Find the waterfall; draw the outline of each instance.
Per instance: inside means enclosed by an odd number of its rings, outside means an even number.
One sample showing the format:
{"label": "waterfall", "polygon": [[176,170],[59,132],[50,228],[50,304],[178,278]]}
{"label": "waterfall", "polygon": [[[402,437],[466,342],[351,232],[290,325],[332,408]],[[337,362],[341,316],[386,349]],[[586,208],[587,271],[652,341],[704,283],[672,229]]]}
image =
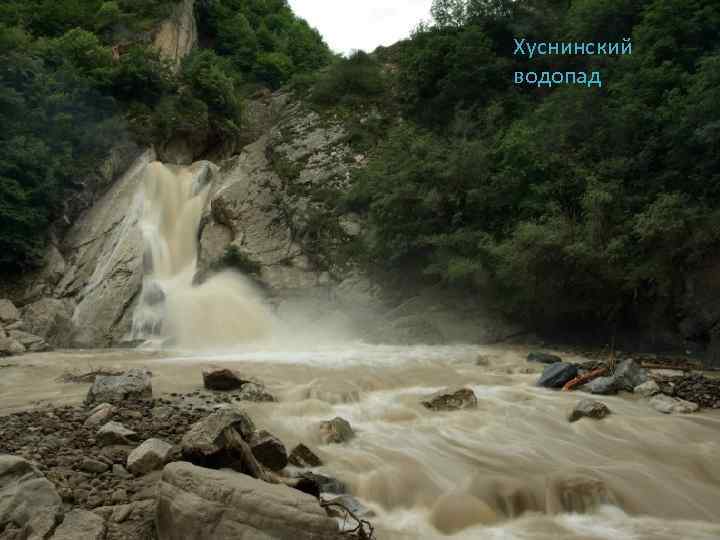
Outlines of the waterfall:
{"label": "waterfall", "polygon": [[158,161],[147,165],[143,188],[143,210],[141,226],[144,247],[142,292],[133,317],[132,339],[145,340],[190,349],[226,348],[237,344],[260,340],[270,335],[274,322],[271,313],[251,284],[241,275],[232,271],[221,272],[198,287],[193,285],[198,256],[198,232],[209,188],[190,167],[167,167]]}

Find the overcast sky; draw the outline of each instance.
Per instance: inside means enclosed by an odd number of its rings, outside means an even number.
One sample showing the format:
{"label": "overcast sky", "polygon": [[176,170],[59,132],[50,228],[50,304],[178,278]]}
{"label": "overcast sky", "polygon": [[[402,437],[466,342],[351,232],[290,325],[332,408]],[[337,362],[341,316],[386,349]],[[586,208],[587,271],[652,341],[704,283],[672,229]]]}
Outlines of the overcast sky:
{"label": "overcast sky", "polygon": [[408,36],[412,30],[420,21],[429,19],[432,0],[288,0],[294,12],[308,21],[310,25],[318,29],[328,44],[334,51],[346,53],[354,49],[360,49],[370,52],[380,45],[390,45]]}

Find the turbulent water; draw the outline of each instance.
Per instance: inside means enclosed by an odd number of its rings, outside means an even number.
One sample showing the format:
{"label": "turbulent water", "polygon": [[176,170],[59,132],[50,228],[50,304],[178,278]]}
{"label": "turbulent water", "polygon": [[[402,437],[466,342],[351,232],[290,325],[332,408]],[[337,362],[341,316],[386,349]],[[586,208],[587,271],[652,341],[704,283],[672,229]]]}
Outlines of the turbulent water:
{"label": "turbulent water", "polygon": [[197,244],[198,230],[209,187],[201,184],[190,168],[182,167],[171,168],[155,161],[146,167],[143,194],[142,234],[145,252],[143,289],[133,322],[133,338],[168,342],[180,347],[193,350],[222,347],[259,340],[269,336],[277,323],[250,283],[237,273],[227,271],[216,275],[200,286],[193,285],[197,267]]}
{"label": "turbulent water", "polygon": [[[280,402],[246,405],[258,425],[278,435],[289,448],[302,441],[316,449],[326,465],[319,470],[343,480],[357,498],[375,512],[374,522],[380,539],[433,538],[527,540],[718,540],[720,534],[720,415],[713,411],[679,417],[663,416],[633,397],[603,397],[613,413],[601,422],[585,419],[570,425],[566,416],[583,394],[547,391],[533,386],[541,367],[525,362],[526,350],[472,347],[390,347],[348,342],[333,345],[322,333],[284,330],[249,284],[236,274],[223,273],[198,287],[192,286],[197,264],[197,231],[208,192],[189,170],[153,163],[147,167],[142,225],[146,254],[143,290],[134,321],[134,336],[162,340],[176,350],[206,352],[128,351],[49,353],[24,356],[21,365],[4,369],[0,384],[0,411],[8,412],[38,403],[80,402],[87,387],[57,383],[56,377],[68,368],[145,366],[153,372],[155,395],[200,389],[202,365],[227,365],[265,382]],[[440,389],[459,385],[471,387],[479,398],[477,410],[433,414],[419,404],[424,397]],[[317,435],[317,423],[339,415],[350,421],[358,436],[347,445],[322,445]]]}
{"label": "turbulent water", "polygon": [[[7,411],[36,402],[79,401],[87,388],[57,384],[55,377],[69,366],[145,366],[153,371],[155,395],[201,388],[201,365],[228,365],[265,381],[280,403],[246,405],[257,424],[279,436],[289,448],[302,441],[316,449],[326,465],[320,470],[344,480],[358,498],[376,512],[375,522],[381,539],[428,538],[554,540],[661,540],[720,539],[720,416],[715,411],[686,416],[664,416],[651,409],[646,401],[629,397],[603,397],[613,413],[603,421],[583,420],[570,425],[566,415],[583,394],[548,391],[534,386],[539,367],[525,363],[526,350],[470,347],[398,347],[351,344],[300,349],[295,346],[238,349],[230,354],[207,356],[134,351],[38,354],[26,357],[25,363],[36,367],[6,369],[0,384],[0,409]],[[467,384],[478,395],[478,410],[432,414],[420,405],[421,399],[439,388]],[[347,445],[321,445],[315,430],[317,422],[338,416],[349,419],[358,436]],[[483,353],[489,365],[479,367],[474,360]]]}

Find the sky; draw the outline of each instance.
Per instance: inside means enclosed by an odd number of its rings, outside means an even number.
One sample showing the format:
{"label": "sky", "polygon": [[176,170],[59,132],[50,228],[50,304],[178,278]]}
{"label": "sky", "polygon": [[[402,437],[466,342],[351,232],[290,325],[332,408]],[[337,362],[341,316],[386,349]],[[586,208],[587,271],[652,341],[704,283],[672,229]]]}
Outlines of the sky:
{"label": "sky", "polygon": [[370,52],[380,45],[390,45],[409,36],[413,28],[421,21],[430,19],[430,7],[433,0],[288,0],[296,15],[307,20],[310,25],[318,29],[328,44],[335,52],[346,53],[357,48]]}

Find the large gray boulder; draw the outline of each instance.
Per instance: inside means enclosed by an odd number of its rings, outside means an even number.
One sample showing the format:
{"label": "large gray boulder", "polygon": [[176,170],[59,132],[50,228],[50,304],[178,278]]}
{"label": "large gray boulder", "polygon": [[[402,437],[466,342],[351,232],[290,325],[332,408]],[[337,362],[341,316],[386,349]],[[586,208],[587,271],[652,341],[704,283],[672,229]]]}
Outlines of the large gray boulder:
{"label": "large gray boulder", "polygon": [[612,412],[610,410],[605,403],[596,400],[588,399],[582,399],[571,412],[568,417],[569,422],[574,422],[583,418],[600,419],[604,418]]}
{"label": "large gray boulder", "polygon": [[8,337],[23,345],[26,351],[35,352],[44,351],[50,348],[48,344],[42,337],[19,330],[10,330],[8,333]]}
{"label": "large gray boulder", "polygon": [[635,388],[649,381],[646,370],[641,367],[632,359],[628,359],[619,364],[612,375],[597,378],[584,385],[582,389],[591,393],[603,395],[615,394],[621,391],[633,392]]}
{"label": "large gray boulder", "polygon": [[688,414],[696,412],[699,410],[699,405],[679,398],[675,398],[661,394],[655,396],[650,399],[650,405],[657,411],[664,414]]}
{"label": "large gray boulder", "polygon": [[121,375],[113,376],[98,376],[89,390],[85,401],[86,404],[103,403],[116,403],[132,399],[147,399],[152,398],[152,386],[150,373],[146,370],[134,368]]}
{"label": "large gray boulder", "polygon": [[62,504],[61,499],[54,487],[33,464],[22,458],[8,455],[0,455],[0,530],[6,526],[23,531],[21,537],[30,540],[41,540],[47,537],[58,521]]}
{"label": "large gray boulder", "polygon": [[140,476],[162,468],[168,462],[174,447],[165,441],[158,439],[148,439],[130,453],[127,462],[127,469],[134,474]]}
{"label": "large gray boulder", "polygon": [[201,468],[185,462],[177,462],[166,466],[157,489],[157,531],[159,540],[195,540],[201,538],[205,540],[279,540],[291,538],[295,540],[337,540],[341,538],[337,522],[328,517],[315,498],[285,486],[266,483],[238,473]]}
{"label": "large gray boulder", "polygon": [[21,343],[11,338],[0,334],[0,357],[17,355],[26,352],[25,347]]}
{"label": "large gray boulder", "polygon": [[541,376],[537,382],[538,386],[549,388],[561,388],[568,382],[577,377],[578,371],[575,365],[568,363],[559,362],[548,365],[544,370]]}

